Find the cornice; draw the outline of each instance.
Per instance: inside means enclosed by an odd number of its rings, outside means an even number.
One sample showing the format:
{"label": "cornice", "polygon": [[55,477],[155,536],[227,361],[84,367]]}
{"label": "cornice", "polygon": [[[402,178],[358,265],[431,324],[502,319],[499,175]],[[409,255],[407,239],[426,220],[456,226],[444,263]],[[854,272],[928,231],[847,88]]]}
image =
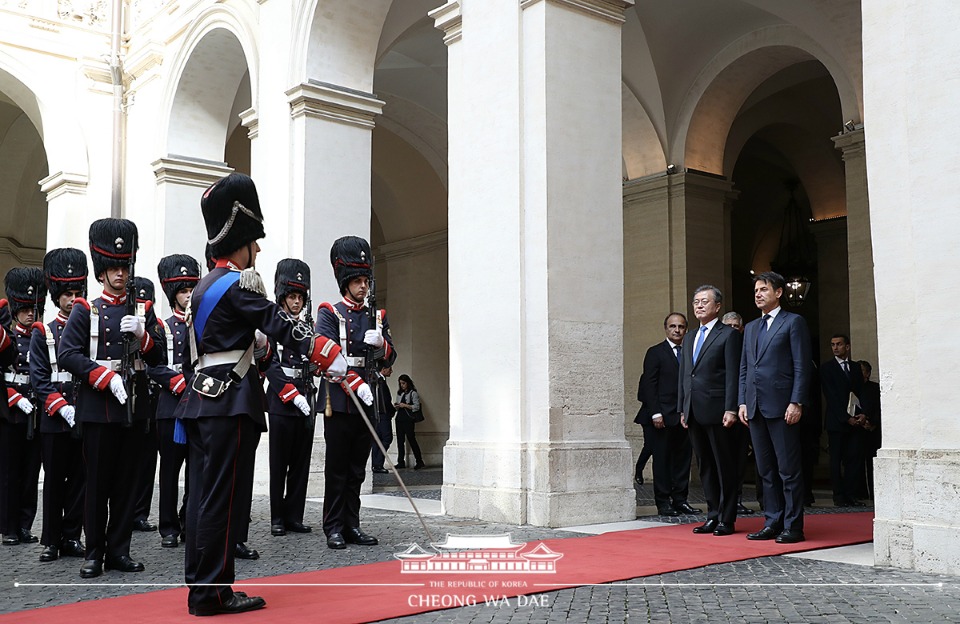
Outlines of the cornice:
{"label": "cornice", "polygon": [[157,184],[168,183],[207,188],[215,181],[232,173],[235,170],[224,163],[190,158],[176,155],[169,155],[151,163]]}
{"label": "cornice", "polygon": [[303,117],[318,118],[370,129],[374,127],[374,117],[382,112],[384,102],[378,99],[372,94],[336,85],[310,80],[285,91],[291,110],[291,119]]}

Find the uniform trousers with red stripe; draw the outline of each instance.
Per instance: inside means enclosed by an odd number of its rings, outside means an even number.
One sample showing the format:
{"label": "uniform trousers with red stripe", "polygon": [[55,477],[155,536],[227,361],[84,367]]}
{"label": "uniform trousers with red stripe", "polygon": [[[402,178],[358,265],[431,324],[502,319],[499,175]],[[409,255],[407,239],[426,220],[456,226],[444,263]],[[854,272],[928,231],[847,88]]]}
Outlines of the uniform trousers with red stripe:
{"label": "uniform trousers with red stripe", "polygon": [[[221,417],[207,417],[184,420],[188,441],[188,496],[186,518],[185,580],[189,588],[188,605],[192,607],[221,605],[232,597],[233,591],[229,585],[235,581],[235,566],[234,547],[249,527],[255,455],[260,436],[257,426],[247,415]],[[215,587],[207,584],[224,584]]]}

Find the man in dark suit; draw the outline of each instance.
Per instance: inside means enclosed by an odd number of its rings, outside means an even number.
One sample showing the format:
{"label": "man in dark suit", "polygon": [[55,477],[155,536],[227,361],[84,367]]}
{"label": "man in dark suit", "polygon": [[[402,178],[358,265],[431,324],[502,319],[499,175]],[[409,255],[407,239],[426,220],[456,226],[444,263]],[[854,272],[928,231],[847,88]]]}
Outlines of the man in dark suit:
{"label": "man in dark suit", "polygon": [[794,543],[803,541],[803,485],[799,423],[807,397],[812,366],[809,333],[804,318],[781,309],[780,301],[785,285],[784,277],[774,272],[764,272],[754,277],[755,303],[764,316],[746,325],[740,368],[739,393],[739,418],[750,430],[759,472],[763,484],[765,523],[764,529],[746,536],[752,540],[776,539],[777,543]]}
{"label": "man in dark suit", "polygon": [[742,346],[742,334],[717,319],[723,299],[720,290],[709,284],[696,289],[693,299],[694,313],[699,322],[698,332],[685,338],[680,364],[678,401],[683,426],[689,428],[691,441],[698,458],[701,479],[708,508],[706,523],[693,529],[693,533],[726,536],[735,532],[739,478],[738,441],[734,427],[738,426],[736,414],[738,373]]}
{"label": "man in dark suit", "polygon": [[645,448],[649,443],[653,459],[654,495],[659,515],[676,516],[682,513],[692,514],[701,512],[687,502],[692,451],[687,431],[681,426],[677,405],[679,353],[687,326],[686,318],[681,313],[671,313],[664,321],[665,339],[647,350],[638,389],[638,400],[643,403],[634,421],[643,427]]}
{"label": "man in dark suit", "polygon": [[831,340],[831,349],[834,357],[824,362],[820,369],[820,381],[826,407],[825,419],[829,442],[830,466],[834,506],[864,506],[854,498],[864,482],[864,424],[866,419],[861,410],[857,409],[854,416],[847,412],[851,392],[859,399],[862,395],[863,379],[858,363],[850,360],[850,340],[845,334],[835,334]]}
{"label": "man in dark suit", "polygon": [[865,419],[863,426],[866,432],[864,453],[865,459],[867,493],[870,499],[874,498],[873,487],[873,461],[882,445],[881,426],[881,395],[879,383],[871,381],[872,366],[866,359],[859,362],[863,380],[863,389],[860,398],[861,406]]}

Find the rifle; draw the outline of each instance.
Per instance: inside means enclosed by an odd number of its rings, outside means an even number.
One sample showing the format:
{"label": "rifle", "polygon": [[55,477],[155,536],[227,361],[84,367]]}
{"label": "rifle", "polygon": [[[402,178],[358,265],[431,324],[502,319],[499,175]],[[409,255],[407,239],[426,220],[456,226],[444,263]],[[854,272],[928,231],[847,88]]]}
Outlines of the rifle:
{"label": "rifle", "polygon": [[[309,409],[309,414],[305,421],[305,425],[308,430],[312,431],[315,425],[317,389],[314,383],[312,366],[309,360],[306,356],[301,356],[303,361],[301,376],[307,391],[307,398]],[[309,287],[305,299],[305,311],[304,322],[308,324],[310,335],[313,335],[314,329],[314,322],[312,314],[312,300]]]}
{"label": "rifle", "polygon": [[[40,407],[37,403],[36,393],[31,382],[25,395],[30,402],[34,405],[34,408],[28,416],[28,428],[26,436],[26,440],[33,440],[38,426],[38,414]],[[34,322],[42,322],[39,306],[35,300],[33,308],[34,314]]]}
{"label": "rifle", "polygon": [[[373,395],[374,399],[372,407],[376,422],[379,422],[379,411],[380,405],[379,396],[378,369],[376,355],[378,349],[371,345],[367,345],[365,361],[365,380],[369,387]],[[367,313],[370,320],[370,328],[380,329],[380,321],[376,305],[375,284],[375,279],[373,276],[373,259],[371,256],[371,275],[368,281],[369,287],[367,298]]]}
{"label": "rifle", "polygon": [[[123,427],[131,427],[133,423],[133,415],[135,407],[135,398],[136,384],[133,370],[134,356],[139,347],[138,341],[132,332],[126,332],[123,337],[123,350],[121,358],[121,370],[123,382],[127,391],[126,412]],[[137,304],[135,278],[135,258],[137,246],[136,235],[132,242],[131,254],[128,263],[128,277],[126,285],[126,292],[125,315],[137,315]]]}

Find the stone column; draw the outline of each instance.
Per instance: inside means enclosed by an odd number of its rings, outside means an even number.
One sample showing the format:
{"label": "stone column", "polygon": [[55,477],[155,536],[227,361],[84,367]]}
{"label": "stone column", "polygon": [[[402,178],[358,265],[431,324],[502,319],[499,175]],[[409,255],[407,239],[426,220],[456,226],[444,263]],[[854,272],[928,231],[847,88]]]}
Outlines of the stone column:
{"label": "stone column", "polygon": [[450,2],[431,14],[446,33],[448,52],[450,342],[451,432],[444,454],[443,502],[447,513],[510,523],[552,526],[634,519],[635,497],[631,484],[631,455],[623,433],[622,279],[623,241],[621,182],[620,35],[627,2],[616,0],[521,0],[519,13],[516,0],[466,0]]}
{"label": "stone column", "polygon": [[911,0],[876,0],[863,15],[863,47],[864,109],[870,139],[866,155],[869,173],[870,215],[878,311],[880,378],[883,406],[883,446],[875,462],[876,496],[874,547],[876,564],[939,574],[960,575],[960,434],[952,393],[955,385],[960,339],[954,330],[958,315],[952,301],[958,283],[960,214],[956,206],[956,181],[960,168],[956,153],[960,126],[951,122],[960,93],[960,67],[953,61],[960,53],[960,41],[953,32],[960,18],[960,3]]}
{"label": "stone column", "polygon": [[[837,259],[848,257],[848,248],[847,219],[838,218],[812,223],[809,227],[816,240],[819,272],[811,287],[817,289],[816,295],[818,303],[820,360],[824,361],[832,357],[830,343],[833,333],[849,333],[851,323],[849,294],[850,286],[848,273],[837,269]],[[853,357],[857,359],[868,359],[876,367],[876,360],[871,360],[860,352],[860,347],[851,337]]]}
{"label": "stone column", "polygon": [[330,271],[329,254],[332,243],[343,235],[361,236],[369,240],[371,215],[371,142],[374,117],[380,113],[383,103],[371,94],[344,87],[311,80],[286,91],[292,120],[293,184],[291,192],[289,249],[292,256],[301,258],[311,266],[316,273],[313,296],[315,302],[340,300],[339,291]]}
{"label": "stone column", "polygon": [[862,128],[833,137],[836,147],[842,151],[845,166],[847,225],[847,250],[849,281],[849,309],[851,342],[855,358],[868,360],[873,364],[875,379],[879,377],[881,367],[877,353],[877,309],[874,282],[874,261],[869,209],[870,203],[867,191],[867,173],[864,130]]}
{"label": "stone column", "polygon": [[624,268],[624,385],[625,425],[635,458],[642,445],[641,429],[632,422],[638,408],[636,392],[645,352],[652,345],[664,339],[663,320],[670,312],[681,312],[687,316],[689,325],[695,323],[689,303],[695,287],[708,283],[715,285],[727,295],[731,294],[730,235],[730,205],[736,195],[730,182],[717,177],[687,172],[670,175],[662,174],[625,182],[623,186]]}

